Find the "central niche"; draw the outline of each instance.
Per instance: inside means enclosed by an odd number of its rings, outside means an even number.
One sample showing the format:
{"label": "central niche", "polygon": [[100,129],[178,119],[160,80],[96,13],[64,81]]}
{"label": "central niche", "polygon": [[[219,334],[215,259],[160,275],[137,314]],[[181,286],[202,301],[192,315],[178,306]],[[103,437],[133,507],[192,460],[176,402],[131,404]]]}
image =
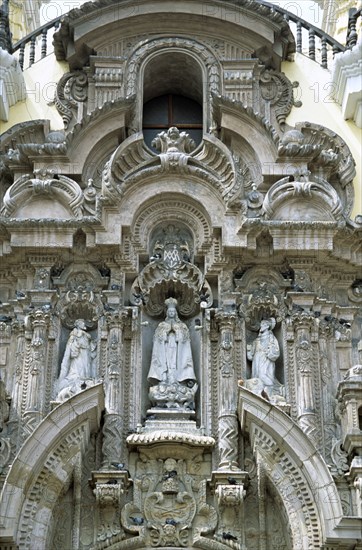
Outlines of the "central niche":
{"label": "central niche", "polygon": [[143,132],[146,145],[151,146],[151,142],[158,133],[175,125],[180,131],[185,131],[197,144],[201,142],[203,129],[203,85],[202,70],[198,62],[190,55],[177,51],[175,52],[165,52],[154,57],[146,64],[144,74]]}

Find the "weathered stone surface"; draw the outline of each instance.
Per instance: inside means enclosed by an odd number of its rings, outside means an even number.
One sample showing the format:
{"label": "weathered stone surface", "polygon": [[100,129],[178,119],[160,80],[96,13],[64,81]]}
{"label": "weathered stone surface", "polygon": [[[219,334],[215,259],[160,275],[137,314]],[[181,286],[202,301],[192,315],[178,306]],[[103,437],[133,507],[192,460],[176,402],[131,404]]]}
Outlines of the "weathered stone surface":
{"label": "weathered stone surface", "polygon": [[[346,141],[327,128],[309,121],[289,126],[286,119],[298,104],[292,92],[296,86],[279,69],[294,48],[288,22],[270,8],[252,0],[201,3],[195,2],[97,0],[66,15],[55,37],[56,58],[69,61],[69,71],[58,80],[55,102],[65,128],[53,130],[44,119],[15,126],[2,137],[0,241],[0,480],[2,492],[0,545],[21,550],[159,548],[202,548],[206,550],[302,550],[324,548],[348,550],[360,536],[362,480],[361,449],[361,328],[362,280],[361,223],[349,219],[353,208],[355,165]],[[200,124],[181,105],[184,97],[197,101],[203,114]],[[158,99],[154,128],[143,114],[143,103]]]}

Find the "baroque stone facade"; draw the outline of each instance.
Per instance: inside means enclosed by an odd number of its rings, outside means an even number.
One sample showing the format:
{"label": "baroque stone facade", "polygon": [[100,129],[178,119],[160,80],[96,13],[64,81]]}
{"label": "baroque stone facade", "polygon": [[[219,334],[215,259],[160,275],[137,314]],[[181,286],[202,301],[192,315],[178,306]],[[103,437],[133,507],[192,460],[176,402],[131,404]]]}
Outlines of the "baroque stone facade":
{"label": "baroque stone facade", "polygon": [[[252,0],[223,2],[229,8],[220,14],[220,3],[211,0],[206,8],[196,1],[174,3],[140,0],[134,12],[127,1],[97,0],[67,14],[54,38],[56,58],[69,64],[69,72],[59,79],[54,101],[64,127],[51,129],[46,119],[19,123],[2,136],[1,170],[0,437],[0,479],[2,487],[0,543],[6,550],[185,548],[212,550],[358,550],[362,531],[362,219],[353,218],[355,164],[347,143],[337,134],[311,120],[288,126],[288,115],[301,104],[294,97],[295,86],[281,70],[281,63],[292,55],[296,46],[287,22],[280,14]],[[146,143],[148,101],[159,100],[152,139]],[[183,106],[186,97],[201,108],[198,124]],[[164,106],[171,117],[166,125],[162,116]]]}

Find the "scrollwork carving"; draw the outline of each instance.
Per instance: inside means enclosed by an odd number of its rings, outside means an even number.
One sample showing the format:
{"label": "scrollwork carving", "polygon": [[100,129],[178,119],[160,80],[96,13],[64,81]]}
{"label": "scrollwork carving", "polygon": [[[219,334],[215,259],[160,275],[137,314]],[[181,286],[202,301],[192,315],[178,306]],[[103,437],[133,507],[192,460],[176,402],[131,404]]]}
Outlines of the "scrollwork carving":
{"label": "scrollwork carving", "polygon": [[78,102],[85,102],[87,99],[87,94],[88,78],[85,72],[81,71],[75,71],[65,74],[61,77],[57,85],[55,96],[55,106],[62,117],[65,129],[67,129],[78,107]]}
{"label": "scrollwork carving", "polygon": [[276,119],[280,126],[284,127],[287,116],[289,115],[293,106],[298,107],[302,105],[301,101],[296,101],[293,96],[293,90],[299,86],[298,82],[291,83],[284,73],[276,71],[272,69],[264,69],[260,77],[260,88],[263,99],[270,102],[275,111]]}
{"label": "scrollwork carving", "polygon": [[63,175],[56,175],[55,170],[43,169],[36,169],[32,178],[30,174],[19,177],[7,191],[4,197],[4,205],[2,210],[2,214],[7,217],[11,216],[22,206],[29,201],[38,197],[57,200],[68,210],[70,210],[69,214],[78,219],[83,216],[83,212],[82,208],[84,199],[82,191],[79,185],[71,179]]}

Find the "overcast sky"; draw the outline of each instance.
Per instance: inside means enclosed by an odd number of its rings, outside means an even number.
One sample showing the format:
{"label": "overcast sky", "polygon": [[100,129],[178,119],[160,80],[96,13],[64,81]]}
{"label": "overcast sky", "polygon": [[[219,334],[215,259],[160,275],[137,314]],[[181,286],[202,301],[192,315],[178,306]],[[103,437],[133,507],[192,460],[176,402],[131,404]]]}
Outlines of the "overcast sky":
{"label": "overcast sky", "polygon": [[[314,0],[278,0],[272,3],[283,8],[319,27],[321,26],[322,21],[320,8]],[[65,13],[74,8],[80,7],[84,3],[90,0],[49,0],[41,7],[41,18],[42,24],[48,22],[64,13]]]}

